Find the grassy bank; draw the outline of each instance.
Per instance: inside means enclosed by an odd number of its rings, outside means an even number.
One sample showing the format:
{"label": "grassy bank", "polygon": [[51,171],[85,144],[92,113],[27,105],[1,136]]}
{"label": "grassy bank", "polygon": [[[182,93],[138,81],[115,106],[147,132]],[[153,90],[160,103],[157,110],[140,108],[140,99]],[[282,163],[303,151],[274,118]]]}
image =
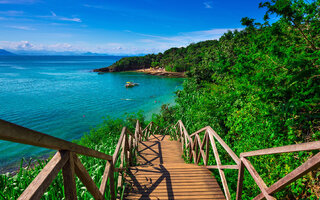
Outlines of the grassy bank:
{"label": "grassy bank", "polygon": [[[73,142],[107,154],[112,156],[120,135],[123,126],[127,126],[130,130],[134,131],[136,120],[139,119],[143,128],[145,126],[144,122],[144,118],[142,114],[136,114],[134,115],[128,115],[125,120],[119,119],[114,120],[112,119],[107,119],[100,125],[96,128],[91,130],[88,134],[84,135],[80,140]],[[39,173],[49,160],[39,160],[34,164],[29,164],[29,166],[25,168],[21,167],[17,174],[13,176],[9,174],[0,175],[0,199],[9,200],[18,198],[26,188]],[[103,160],[85,156],[79,156],[81,161],[96,184],[100,185],[106,162]],[[42,198],[47,200],[64,199],[64,191],[62,173],[60,172],[46,191]],[[92,195],[87,190],[80,180],[76,177],[78,199],[93,199]],[[107,186],[106,195],[106,199],[109,199],[109,186]]]}

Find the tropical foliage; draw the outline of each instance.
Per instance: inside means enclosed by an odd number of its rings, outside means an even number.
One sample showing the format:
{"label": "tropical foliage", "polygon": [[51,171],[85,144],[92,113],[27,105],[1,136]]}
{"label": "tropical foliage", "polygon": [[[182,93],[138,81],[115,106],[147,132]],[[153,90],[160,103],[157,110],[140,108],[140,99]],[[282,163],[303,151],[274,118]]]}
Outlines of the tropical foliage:
{"label": "tropical foliage", "polygon": [[[214,128],[238,156],[242,152],[291,144],[320,140],[320,68],[320,1],[288,0],[272,0],[259,4],[267,10],[263,23],[256,23],[254,19],[244,18],[240,21],[247,27],[241,31],[228,32],[217,41],[199,43],[202,47],[201,51],[193,55],[185,53],[184,58],[191,56],[198,62],[190,65],[188,74],[189,78],[184,82],[184,90],[177,92],[177,105],[173,107],[163,106],[162,114],[154,117],[154,121],[166,126],[174,123],[181,119],[190,133],[208,125]],[[255,157],[250,160],[268,185],[272,184],[300,165],[309,157],[319,151]],[[308,174],[275,195],[281,199],[319,199],[320,171]],[[247,173],[244,185],[244,199],[251,199],[261,191]],[[231,186],[231,191],[236,191],[237,173],[231,170],[226,170],[226,176]],[[233,164],[226,154],[222,154],[223,164]],[[270,19],[278,17],[277,21],[271,24]],[[210,44],[205,47],[204,43]],[[190,45],[186,50],[194,45]]]}

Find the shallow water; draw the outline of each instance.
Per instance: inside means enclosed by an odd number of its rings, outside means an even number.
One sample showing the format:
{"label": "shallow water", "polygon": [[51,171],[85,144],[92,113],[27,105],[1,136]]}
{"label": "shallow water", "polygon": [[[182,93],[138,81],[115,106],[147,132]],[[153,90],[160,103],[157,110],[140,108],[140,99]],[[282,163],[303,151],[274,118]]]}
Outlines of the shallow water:
{"label": "shallow water", "polygon": [[[152,113],[158,112],[162,103],[174,103],[174,91],[180,89],[183,79],[175,78],[167,78],[130,72],[124,73],[113,73],[99,74],[92,72],[92,69],[108,66],[121,57],[93,57],[61,56],[20,56],[18,57],[0,57],[0,119],[6,120],[38,131],[71,141],[71,140],[80,138],[83,134],[102,122],[105,116],[118,117],[123,117],[125,113],[130,113],[143,110],[146,116],[150,117]],[[22,157],[41,156],[49,152],[48,150],[41,148],[2,141],[0,139],[0,171],[4,171],[8,167],[20,161]],[[138,82],[139,86],[127,89],[124,86],[127,81]]]}

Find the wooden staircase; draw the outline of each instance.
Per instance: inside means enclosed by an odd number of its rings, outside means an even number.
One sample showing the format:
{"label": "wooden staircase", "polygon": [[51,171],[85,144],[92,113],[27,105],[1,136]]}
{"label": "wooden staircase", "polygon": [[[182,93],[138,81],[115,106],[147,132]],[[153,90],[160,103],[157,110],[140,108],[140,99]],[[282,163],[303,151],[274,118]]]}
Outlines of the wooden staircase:
{"label": "wooden staircase", "polygon": [[[320,151],[320,141],[263,149],[241,153],[239,157],[232,150],[210,126],[205,127],[189,135],[181,119],[173,126],[159,130],[158,126],[152,121],[143,130],[138,120],[134,133],[125,127],[123,127],[120,137],[113,155],[108,155],[101,152],[23,127],[0,119],[0,140],[4,140],[19,143],[57,150],[57,152],[17,200],[36,200],[40,199],[55,177],[62,171],[64,186],[64,195],[66,200],[74,200],[78,199],[75,179],[76,175],[96,200],[110,199],[115,200],[118,196],[127,199],[217,199],[232,199],[223,169],[232,169],[238,171],[236,195],[236,200],[241,200],[244,178],[244,171],[247,170],[261,191],[253,200],[259,200],[263,199],[274,200],[273,195],[309,172],[317,170],[320,166],[320,152],[316,153],[301,165],[285,176],[268,187],[249,160],[250,157],[303,151]],[[105,170],[99,188],[81,162],[77,155],[82,155],[101,159],[106,161]],[[219,143],[236,164],[230,165],[222,165],[216,143]],[[223,193],[216,180],[209,170],[218,170],[223,189]],[[214,165],[210,165],[209,158],[216,160]],[[187,164],[182,158],[182,154],[186,160],[196,164]],[[124,196],[122,193],[123,183],[125,184]],[[138,159],[134,167],[134,159]]]}
{"label": "wooden staircase", "polygon": [[224,195],[217,182],[210,172],[206,167],[193,164],[186,164],[182,157],[181,143],[176,141],[170,141],[170,136],[166,135],[151,135],[148,141],[140,142],[138,146],[138,156],[137,161],[139,166],[130,167],[125,176],[125,181],[127,185],[124,198],[127,199],[184,199],[225,199]]}

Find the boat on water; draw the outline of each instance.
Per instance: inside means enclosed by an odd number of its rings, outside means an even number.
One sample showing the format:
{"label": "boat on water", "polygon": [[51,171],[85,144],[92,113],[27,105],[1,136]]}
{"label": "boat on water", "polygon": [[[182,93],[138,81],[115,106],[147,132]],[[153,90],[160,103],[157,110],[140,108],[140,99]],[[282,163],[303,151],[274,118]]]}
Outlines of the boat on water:
{"label": "boat on water", "polygon": [[128,82],[127,82],[125,86],[127,88],[131,88],[132,87],[140,85],[138,83]]}

